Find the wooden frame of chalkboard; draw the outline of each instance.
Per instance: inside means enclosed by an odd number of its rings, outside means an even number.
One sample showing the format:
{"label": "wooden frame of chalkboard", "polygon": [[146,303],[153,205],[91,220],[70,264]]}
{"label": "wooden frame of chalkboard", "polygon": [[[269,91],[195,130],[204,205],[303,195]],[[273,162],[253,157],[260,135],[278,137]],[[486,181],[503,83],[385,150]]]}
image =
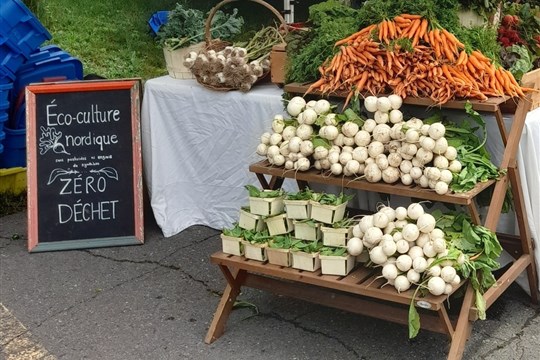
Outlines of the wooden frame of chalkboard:
{"label": "wooden frame of chalkboard", "polygon": [[26,88],[28,221],[28,252],[35,252],[77,249],[140,244],[144,244],[143,198],[140,122],[141,79],[122,79],[31,84]]}

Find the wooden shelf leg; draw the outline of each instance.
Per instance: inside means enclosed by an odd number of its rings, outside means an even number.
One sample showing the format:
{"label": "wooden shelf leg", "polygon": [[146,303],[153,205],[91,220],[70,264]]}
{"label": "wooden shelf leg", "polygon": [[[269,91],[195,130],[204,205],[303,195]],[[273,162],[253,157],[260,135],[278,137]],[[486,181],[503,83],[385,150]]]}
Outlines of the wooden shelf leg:
{"label": "wooden shelf leg", "polygon": [[448,336],[450,336],[449,337],[451,341],[454,335],[454,328],[446,310],[443,306],[438,311],[439,318],[442,324],[444,324],[444,327]]}
{"label": "wooden shelf leg", "polygon": [[481,225],[482,223],[479,212],[477,208],[476,204],[473,200],[467,207],[468,207],[473,223],[477,225]]}
{"label": "wooden shelf leg", "polygon": [[240,292],[240,289],[246,275],[246,271],[235,269],[231,272],[229,270],[226,266],[220,265],[220,267],[228,281],[228,283],[224,291],[213,318],[205,339],[205,343],[209,344],[213,342],[223,334],[226,323],[231,312],[236,299]]}
{"label": "wooden shelf leg", "polygon": [[469,320],[469,313],[470,309],[473,305],[474,299],[474,291],[469,281],[460,312],[456,327],[452,337],[451,345],[448,356],[448,360],[459,360],[462,358],[466,342],[472,329],[472,324]]}

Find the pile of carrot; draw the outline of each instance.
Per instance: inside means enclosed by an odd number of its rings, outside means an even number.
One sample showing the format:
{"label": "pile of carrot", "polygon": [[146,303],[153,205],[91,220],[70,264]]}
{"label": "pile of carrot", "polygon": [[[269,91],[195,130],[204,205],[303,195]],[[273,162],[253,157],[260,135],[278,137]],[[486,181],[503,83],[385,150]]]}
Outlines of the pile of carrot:
{"label": "pile of carrot", "polygon": [[517,82],[511,73],[501,67],[497,68],[488,58],[478,51],[466,52],[465,47],[453,34],[444,29],[431,28],[428,20],[418,15],[402,14],[391,20],[385,20],[378,24],[371,25],[335,43],[339,49],[331,60],[327,61],[319,69],[322,77],[310,86],[307,92],[316,91],[323,93],[331,93],[344,92],[348,93],[346,105],[353,95],[367,92],[374,95],[391,92],[404,98],[408,96],[428,97],[438,104],[442,104],[454,98],[467,98],[485,100],[489,96],[524,96],[524,89]]}

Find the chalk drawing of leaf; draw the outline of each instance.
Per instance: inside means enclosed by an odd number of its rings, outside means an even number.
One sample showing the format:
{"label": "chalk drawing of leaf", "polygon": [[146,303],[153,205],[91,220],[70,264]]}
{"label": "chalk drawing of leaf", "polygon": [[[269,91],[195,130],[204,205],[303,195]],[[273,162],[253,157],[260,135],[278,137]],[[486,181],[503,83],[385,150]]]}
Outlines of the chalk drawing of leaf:
{"label": "chalk drawing of leaf", "polygon": [[47,184],[48,185],[52,184],[58,177],[62,175],[70,174],[73,172],[64,169],[56,168],[51,171]]}
{"label": "chalk drawing of leaf", "polygon": [[98,171],[106,176],[113,179],[118,180],[118,174],[117,170],[111,167],[105,167],[101,169]]}

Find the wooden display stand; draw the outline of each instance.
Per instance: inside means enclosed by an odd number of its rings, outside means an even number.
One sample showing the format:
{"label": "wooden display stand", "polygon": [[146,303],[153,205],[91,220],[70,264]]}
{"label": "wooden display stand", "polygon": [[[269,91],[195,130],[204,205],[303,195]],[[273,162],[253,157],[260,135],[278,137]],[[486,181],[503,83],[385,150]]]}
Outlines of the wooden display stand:
{"label": "wooden display stand", "polygon": [[[510,182],[519,230],[519,237],[497,234],[502,246],[514,257],[514,261],[497,280],[496,284],[485,293],[486,309],[491,306],[520,274],[526,271],[533,303],[538,303],[538,279],[535,266],[532,241],[525,211],[516,158],[519,142],[527,113],[531,107],[530,96],[518,102],[510,134],[506,132],[501,109],[513,100],[508,98],[494,98],[481,102],[472,102],[474,110],[494,113],[505,148],[500,168],[508,171],[498,180],[479,184],[468,193],[438,195],[431,190],[397,184],[370,183],[364,180],[355,180],[345,177],[327,177],[314,170],[303,172],[288,172],[263,161],[251,165],[249,170],[256,174],[263,188],[274,189],[280,188],[285,178],[295,179],[301,190],[311,183],[336,185],[346,188],[365,190],[467,206],[474,222],[495,231],[500,215],[507,187]],[[414,291],[410,290],[400,293],[389,287],[382,287],[385,279],[376,279],[377,274],[374,269],[359,267],[346,276],[322,275],[320,271],[308,272],[259,262],[219,252],[211,256],[211,262],[219,266],[228,282],[204,342],[211,343],[223,334],[226,322],[242,285],[324,305],[406,325],[408,321],[408,310]],[[455,319],[448,314],[444,305],[446,295],[417,297],[416,302],[421,318],[421,327],[427,330],[447,334],[451,342],[447,359],[461,359],[473,322],[478,319],[477,312],[474,306],[474,291],[468,281],[463,281],[456,289],[466,287],[459,316]],[[475,201],[475,196],[493,184],[493,195],[485,219],[482,223]],[[430,99],[406,98],[404,104],[427,106],[436,106]],[[285,91],[303,94],[307,87],[297,84],[285,85]],[[445,104],[444,108],[463,109],[465,101],[452,101]]]}

